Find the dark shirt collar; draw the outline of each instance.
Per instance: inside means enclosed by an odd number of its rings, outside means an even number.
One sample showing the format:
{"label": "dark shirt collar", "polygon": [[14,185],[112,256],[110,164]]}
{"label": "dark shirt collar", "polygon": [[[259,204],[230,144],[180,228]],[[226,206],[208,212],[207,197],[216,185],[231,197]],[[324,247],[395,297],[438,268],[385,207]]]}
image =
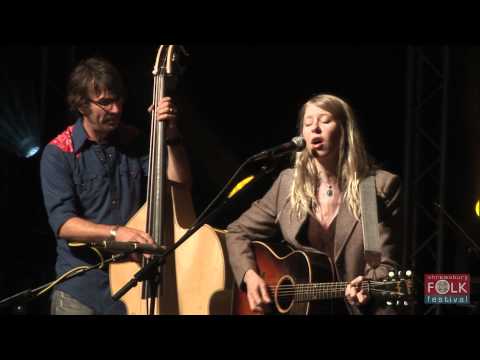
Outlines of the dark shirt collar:
{"label": "dark shirt collar", "polygon": [[[88,143],[97,143],[94,141],[89,139],[83,124],[83,119],[79,118],[74,125],[72,136],[74,154],[80,152],[83,147]],[[126,126],[122,123],[120,123],[119,127],[113,131],[111,135],[108,139],[108,144],[128,144],[139,132],[130,127]]]}
{"label": "dark shirt collar", "polygon": [[78,153],[85,143],[86,141],[90,141],[86,132],[83,125],[83,121],[82,118],[79,118],[74,125],[72,136],[74,153]]}

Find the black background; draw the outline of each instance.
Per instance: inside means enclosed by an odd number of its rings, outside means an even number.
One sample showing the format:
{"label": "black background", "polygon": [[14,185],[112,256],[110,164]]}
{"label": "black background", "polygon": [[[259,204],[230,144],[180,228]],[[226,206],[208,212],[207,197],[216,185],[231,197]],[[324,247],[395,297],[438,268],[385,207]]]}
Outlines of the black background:
{"label": "black background", "polygon": [[[306,43],[256,42],[192,43],[184,42],[190,56],[186,69],[174,93],[180,112],[180,124],[191,162],[194,177],[193,198],[197,214],[207,205],[246,158],[260,151],[285,142],[295,136],[297,111],[308,98],[317,93],[332,93],[346,99],[353,107],[365,136],[369,152],[388,170],[403,176],[407,87],[407,43],[332,43],[326,42]],[[149,119],[146,109],[151,104],[153,79],[151,74],[158,44],[154,42],[138,43],[17,44],[0,47],[2,67],[10,80],[2,86],[2,94],[26,93],[33,88],[38,102],[42,81],[42,48],[46,50],[47,77],[45,117],[36,119],[43,146],[74,121],[65,107],[65,84],[69,72],[80,59],[94,55],[105,57],[117,65],[125,77],[129,90],[124,120],[146,130]],[[23,160],[7,150],[1,150],[3,235],[5,257],[0,268],[0,298],[46,283],[54,278],[55,243],[44,211],[38,174],[39,156]],[[453,44],[452,49],[452,77],[450,92],[449,150],[448,155],[448,207],[469,231],[478,233],[477,219],[473,216],[474,190],[475,158],[471,151],[474,146],[467,135],[469,111],[475,104],[465,102],[466,94],[477,85],[467,82],[469,68],[475,67],[471,53],[476,46]],[[213,225],[222,227],[237,218],[246,207],[269,187],[279,169],[289,165],[286,160],[272,176],[244,195],[223,212]],[[11,308],[2,310],[8,312],[47,313],[46,300],[35,300],[22,309]],[[34,116],[34,109],[25,102],[24,110]]]}

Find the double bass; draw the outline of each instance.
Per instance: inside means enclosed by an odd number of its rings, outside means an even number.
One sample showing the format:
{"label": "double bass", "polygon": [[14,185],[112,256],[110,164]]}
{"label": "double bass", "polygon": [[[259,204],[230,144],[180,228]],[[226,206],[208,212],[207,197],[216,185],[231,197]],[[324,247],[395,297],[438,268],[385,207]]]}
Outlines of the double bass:
{"label": "double bass", "polygon": [[[157,315],[168,314],[189,315],[232,314],[232,278],[226,259],[226,250],[222,235],[209,226],[204,225],[165,259],[163,265],[159,267],[156,279],[144,281],[131,289],[119,300],[125,304],[128,315]],[[152,111],[149,158],[149,167],[146,202],[125,226],[147,232],[159,246],[170,247],[195,223],[195,217],[190,190],[179,184],[169,182],[167,178],[167,160],[168,150],[165,137],[166,127],[163,121],[157,121],[156,111]],[[182,46],[174,45],[161,45],[157,53],[154,69],[153,104],[155,110],[160,101],[166,94],[167,85],[173,74],[174,64],[181,52],[185,52]],[[122,288],[148,262],[144,257],[141,265],[133,261],[111,264],[109,276],[112,294]]]}

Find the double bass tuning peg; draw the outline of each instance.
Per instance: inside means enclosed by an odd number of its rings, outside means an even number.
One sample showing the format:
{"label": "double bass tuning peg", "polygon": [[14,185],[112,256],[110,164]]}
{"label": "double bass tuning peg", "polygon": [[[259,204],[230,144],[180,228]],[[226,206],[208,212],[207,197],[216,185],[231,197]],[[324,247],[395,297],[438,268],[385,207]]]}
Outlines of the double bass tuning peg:
{"label": "double bass tuning peg", "polygon": [[184,74],[189,64],[189,60],[190,54],[185,50],[184,46],[180,45],[176,45],[174,49],[172,57],[172,63],[174,66],[174,72],[180,76]]}
{"label": "double bass tuning peg", "polygon": [[188,53],[183,45],[179,45],[178,47],[179,47],[183,54],[184,55],[188,57],[189,56],[191,55]]}

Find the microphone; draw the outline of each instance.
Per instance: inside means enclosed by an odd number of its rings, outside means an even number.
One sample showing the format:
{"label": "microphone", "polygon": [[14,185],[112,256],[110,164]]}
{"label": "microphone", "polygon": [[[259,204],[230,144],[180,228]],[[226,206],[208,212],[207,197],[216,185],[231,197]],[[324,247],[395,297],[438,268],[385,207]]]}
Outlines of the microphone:
{"label": "microphone", "polygon": [[109,252],[113,253],[136,252],[157,255],[161,255],[165,252],[166,248],[162,246],[148,244],[144,244],[132,242],[105,241],[104,241],[100,242],[90,243],[87,244],[92,247],[101,248]]}
{"label": "microphone", "polygon": [[258,161],[273,158],[277,158],[285,155],[291,152],[296,151],[301,151],[306,147],[306,143],[303,137],[299,136],[298,137],[294,137],[291,141],[261,152],[253,156],[252,161]]}

